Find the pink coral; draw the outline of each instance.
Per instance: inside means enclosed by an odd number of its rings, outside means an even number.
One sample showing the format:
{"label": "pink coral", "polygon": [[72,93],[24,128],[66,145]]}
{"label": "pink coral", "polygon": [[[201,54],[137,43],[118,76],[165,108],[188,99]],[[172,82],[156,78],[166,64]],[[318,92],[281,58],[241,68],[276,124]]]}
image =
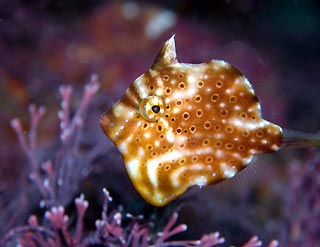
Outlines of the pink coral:
{"label": "pink coral", "polygon": [[41,163],[37,154],[37,134],[39,123],[45,112],[45,107],[38,108],[34,105],[30,105],[29,110],[31,118],[30,123],[30,131],[26,138],[20,121],[17,117],[10,122],[17,135],[23,151],[28,159],[30,166],[30,179],[34,182],[42,197],[42,206],[62,205],[66,205],[74,195],[82,178],[86,176],[87,167],[95,156],[98,146],[92,148],[90,152],[82,155],[79,151],[79,147],[81,143],[81,135],[84,123],[90,102],[99,89],[99,84],[96,75],[93,75],[89,83],[85,85],[84,93],[79,107],[74,115],[70,120],[71,102],[71,98],[73,90],[71,86],[60,86],[60,93],[62,97],[61,105],[62,109],[58,114],[60,121],[60,135],[61,147],[56,151],[56,156]]}
{"label": "pink coral", "polygon": [[[45,213],[43,225],[39,224],[36,216],[32,215],[29,219],[29,225],[18,227],[12,230],[4,236],[0,243],[6,246],[13,246],[17,243],[22,246],[35,247],[48,247],[71,246],[75,247],[90,246],[105,246],[114,247],[118,246],[129,247],[146,247],[150,246],[159,247],[179,246],[184,247],[211,247],[224,243],[224,238],[220,236],[219,232],[215,232],[203,235],[199,240],[168,240],[177,234],[187,230],[187,225],[181,224],[175,226],[178,216],[177,212],[173,213],[161,232],[152,233],[152,225],[143,223],[141,217],[133,217],[129,214],[126,216],[131,222],[125,225],[122,221],[123,214],[120,210],[109,214],[108,207],[112,199],[107,190],[103,188],[104,200],[101,219],[96,220],[96,231],[88,234],[84,236],[82,227],[84,218],[84,214],[88,206],[88,201],[85,200],[83,195],[75,199],[76,209],[77,207],[76,231],[72,235],[69,224],[69,218],[65,213],[64,206],[53,207]],[[257,247],[263,245],[255,235],[242,247]],[[278,242],[274,240],[269,243],[268,247],[278,247]]]}

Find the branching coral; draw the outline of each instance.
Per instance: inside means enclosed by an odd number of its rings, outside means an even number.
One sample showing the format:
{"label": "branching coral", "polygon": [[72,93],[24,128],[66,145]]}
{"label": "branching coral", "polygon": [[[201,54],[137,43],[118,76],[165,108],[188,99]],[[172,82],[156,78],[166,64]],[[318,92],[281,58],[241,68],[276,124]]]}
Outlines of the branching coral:
{"label": "branching coral", "polygon": [[[122,212],[118,210],[112,213],[107,210],[112,198],[107,190],[103,188],[104,198],[103,208],[100,220],[96,220],[96,231],[88,234],[83,234],[83,223],[84,215],[88,207],[89,203],[85,200],[83,195],[75,199],[75,203],[77,211],[76,228],[71,234],[69,218],[65,213],[64,206],[53,207],[45,213],[44,221],[40,225],[35,215],[30,216],[27,226],[18,227],[10,231],[2,240],[1,244],[7,246],[23,246],[34,247],[43,246],[50,247],[71,246],[75,247],[90,246],[103,246],[114,247],[118,246],[127,247],[146,247],[150,246],[159,247],[179,246],[184,247],[209,247],[216,246],[224,242],[224,238],[220,236],[219,232],[215,232],[203,235],[199,240],[180,240],[182,241],[168,240],[173,236],[187,230],[187,226],[184,224],[175,225],[179,214],[175,212],[164,227],[162,231],[154,234],[152,231],[152,224],[148,224],[142,223],[143,217],[134,217],[130,214],[126,214],[126,218],[131,221],[125,225],[122,220]],[[263,245],[255,235],[242,247],[257,247]],[[268,247],[274,247],[278,246],[278,242],[274,240],[269,243]]]}
{"label": "branching coral", "polygon": [[91,150],[84,154],[79,151],[79,147],[81,143],[81,137],[84,121],[90,102],[99,89],[99,84],[95,75],[93,75],[90,81],[85,87],[83,96],[79,107],[74,116],[70,119],[71,105],[71,101],[73,90],[72,86],[60,86],[60,93],[62,97],[61,110],[58,114],[60,121],[60,126],[61,130],[60,135],[61,144],[59,150],[57,150],[55,157],[44,162],[39,162],[37,154],[37,131],[41,120],[45,112],[45,108],[41,106],[37,108],[35,105],[30,105],[29,110],[31,119],[30,122],[30,130],[28,136],[25,136],[20,120],[17,118],[12,120],[11,124],[17,135],[23,151],[27,157],[30,165],[30,178],[35,184],[41,194],[43,206],[67,205],[78,188],[81,178],[85,177],[88,170],[88,166],[96,156],[99,149],[99,145],[93,146]]}

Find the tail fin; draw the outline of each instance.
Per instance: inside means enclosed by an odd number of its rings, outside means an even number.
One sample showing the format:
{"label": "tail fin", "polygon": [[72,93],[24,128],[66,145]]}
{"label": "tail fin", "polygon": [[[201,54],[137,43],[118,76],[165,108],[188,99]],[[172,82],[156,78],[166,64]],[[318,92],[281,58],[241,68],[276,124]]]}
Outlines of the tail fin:
{"label": "tail fin", "polygon": [[291,130],[283,129],[283,137],[282,148],[299,148],[315,146],[320,146],[320,134],[313,134],[296,131]]}

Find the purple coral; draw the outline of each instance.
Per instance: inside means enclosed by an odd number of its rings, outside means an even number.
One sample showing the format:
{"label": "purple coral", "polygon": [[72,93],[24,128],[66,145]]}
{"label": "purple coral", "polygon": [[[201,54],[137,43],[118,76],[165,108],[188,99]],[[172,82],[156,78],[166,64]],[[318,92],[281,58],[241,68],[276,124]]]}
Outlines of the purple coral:
{"label": "purple coral", "polygon": [[[27,226],[17,227],[6,234],[0,243],[8,247],[17,245],[22,246],[35,247],[42,246],[50,247],[71,246],[75,247],[92,246],[103,246],[114,247],[118,246],[127,247],[146,247],[150,246],[159,247],[179,246],[184,247],[211,247],[224,243],[224,238],[220,236],[219,232],[215,232],[203,235],[199,240],[180,240],[182,241],[168,240],[173,236],[187,230],[187,225],[181,224],[175,226],[178,216],[177,212],[173,213],[161,232],[153,234],[151,224],[142,223],[142,217],[133,217],[129,214],[125,215],[130,221],[129,225],[122,222],[122,212],[118,210],[109,214],[108,207],[112,199],[107,190],[103,188],[104,200],[101,219],[96,220],[96,231],[85,235],[83,232],[83,226],[84,214],[88,207],[89,203],[85,200],[83,195],[75,199],[75,202],[77,210],[76,229],[74,233],[70,230],[69,217],[65,214],[65,210],[63,206],[53,207],[45,212],[45,216],[42,225],[38,223],[37,217],[33,215],[29,217],[29,223]],[[257,247],[263,244],[257,237],[253,237],[242,247]],[[278,242],[274,240],[267,247],[274,247],[278,246]]]}
{"label": "purple coral", "polygon": [[45,113],[45,108],[41,106],[37,108],[35,105],[30,105],[29,110],[31,119],[30,122],[30,130],[27,137],[18,118],[11,120],[11,125],[18,137],[20,145],[28,160],[30,165],[30,179],[34,182],[42,197],[42,206],[67,205],[70,200],[78,188],[80,182],[87,174],[89,165],[96,156],[99,149],[99,145],[95,145],[91,150],[85,153],[80,152],[81,137],[88,107],[93,96],[97,93],[99,86],[96,75],[93,75],[88,83],[85,87],[83,96],[79,107],[73,117],[70,119],[71,105],[71,101],[73,90],[72,86],[60,86],[60,93],[62,97],[61,110],[58,114],[60,121],[60,138],[61,144],[55,156],[43,162],[39,161],[37,154],[37,133],[40,121]]}

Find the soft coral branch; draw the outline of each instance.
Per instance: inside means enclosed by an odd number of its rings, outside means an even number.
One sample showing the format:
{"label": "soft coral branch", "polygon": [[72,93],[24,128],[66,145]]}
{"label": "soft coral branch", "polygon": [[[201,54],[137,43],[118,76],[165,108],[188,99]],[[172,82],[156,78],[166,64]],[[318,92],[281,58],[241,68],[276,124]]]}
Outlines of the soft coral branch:
{"label": "soft coral branch", "polygon": [[[186,247],[213,247],[224,243],[224,238],[220,236],[219,232],[215,232],[203,235],[199,240],[183,240],[177,241],[168,239],[187,229],[186,224],[180,224],[175,227],[178,216],[176,212],[171,216],[162,231],[154,234],[151,228],[152,224],[141,223],[142,216],[137,217],[127,214],[127,217],[130,223],[125,225],[122,221],[122,213],[117,210],[112,213],[108,212],[109,203],[112,201],[108,191],[103,188],[104,200],[101,219],[96,221],[96,231],[85,236],[83,233],[83,225],[84,215],[89,205],[82,195],[74,200],[77,209],[76,230],[73,234],[70,229],[69,222],[69,218],[65,213],[64,206],[54,207],[45,212],[45,217],[43,222],[43,226],[38,223],[38,219],[34,216],[29,217],[29,225],[16,228],[10,231],[0,242],[0,246],[13,246],[19,242],[22,246],[39,247],[51,247],[70,246],[74,247],[95,246],[122,247],[171,247],[175,246]],[[262,245],[262,243],[255,235],[242,247],[257,247]],[[269,243],[268,247],[278,247],[278,242],[274,240]]]}
{"label": "soft coral branch", "polygon": [[178,213],[177,212],[173,213],[173,214],[162,232],[158,233],[158,238],[154,246],[155,247],[179,246],[186,247],[192,247],[196,246],[201,247],[209,247],[214,246],[220,244],[224,242],[224,238],[220,237],[218,232],[212,233],[208,235],[203,235],[201,239],[200,240],[182,241],[172,241],[166,242],[169,238],[179,233],[183,232],[187,230],[187,225],[183,224],[179,224],[179,225],[173,228],[173,227],[176,223],[178,217]]}
{"label": "soft coral branch", "polygon": [[45,113],[45,108],[41,106],[38,109],[35,105],[31,104],[29,107],[29,112],[31,117],[30,122],[30,129],[29,134],[30,135],[26,136],[21,123],[20,119],[16,118],[11,121],[11,126],[15,131],[19,140],[20,145],[23,151],[28,158],[30,165],[31,169],[30,174],[30,178],[36,185],[43,197],[47,198],[49,193],[42,181],[40,173],[40,167],[36,155],[37,145],[36,147],[37,132],[39,124],[41,119]]}
{"label": "soft coral branch", "polygon": [[44,162],[39,162],[37,155],[37,147],[36,143],[39,124],[45,112],[45,108],[41,106],[37,108],[35,105],[30,105],[29,109],[30,115],[30,128],[28,136],[26,136],[21,124],[21,122],[18,118],[11,120],[11,126],[15,131],[19,140],[20,146],[27,157],[30,165],[30,177],[38,189],[43,199],[41,204],[50,206],[57,205],[66,205],[70,200],[77,189],[80,181],[84,177],[88,166],[97,153],[96,149],[100,150],[99,145],[94,144],[90,151],[83,155],[79,151],[84,123],[90,102],[99,89],[100,85],[97,79],[97,75],[92,75],[90,81],[85,86],[83,96],[75,114],[71,119],[71,104],[73,89],[71,86],[60,86],[60,93],[62,98],[61,109],[58,114],[60,121],[60,135],[61,145],[57,152],[56,156]]}

